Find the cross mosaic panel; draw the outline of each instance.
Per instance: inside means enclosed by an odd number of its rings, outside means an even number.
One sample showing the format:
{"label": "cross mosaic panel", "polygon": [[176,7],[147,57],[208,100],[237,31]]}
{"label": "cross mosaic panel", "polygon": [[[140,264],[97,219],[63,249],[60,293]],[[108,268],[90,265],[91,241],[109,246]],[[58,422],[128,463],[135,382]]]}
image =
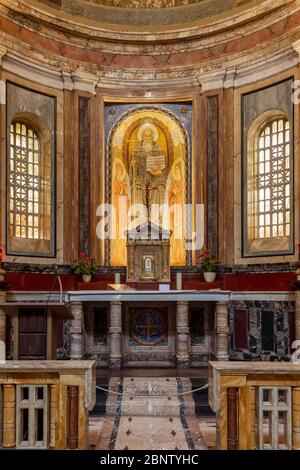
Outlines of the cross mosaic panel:
{"label": "cross mosaic panel", "polygon": [[140,344],[145,345],[155,345],[160,343],[166,338],[167,334],[167,316],[166,312],[162,309],[135,309],[131,312],[130,321],[130,335],[133,340]]}

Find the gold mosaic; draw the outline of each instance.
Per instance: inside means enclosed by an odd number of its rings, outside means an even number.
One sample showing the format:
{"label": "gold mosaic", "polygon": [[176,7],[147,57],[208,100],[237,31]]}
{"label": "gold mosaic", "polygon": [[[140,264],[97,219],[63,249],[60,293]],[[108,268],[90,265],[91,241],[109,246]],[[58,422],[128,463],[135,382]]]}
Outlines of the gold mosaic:
{"label": "gold mosaic", "polygon": [[199,3],[199,0],[88,0],[92,3],[95,3],[113,7],[128,8],[142,8],[151,9],[166,8],[180,6],[188,5],[194,3]]}

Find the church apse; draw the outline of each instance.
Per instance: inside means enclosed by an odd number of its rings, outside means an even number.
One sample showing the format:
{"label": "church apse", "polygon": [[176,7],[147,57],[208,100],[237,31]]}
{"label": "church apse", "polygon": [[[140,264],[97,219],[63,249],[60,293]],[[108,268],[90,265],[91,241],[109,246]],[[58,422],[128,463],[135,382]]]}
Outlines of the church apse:
{"label": "church apse", "polygon": [[112,205],[111,222],[112,230],[110,238],[106,243],[106,263],[115,266],[127,266],[126,230],[140,226],[147,220],[164,229],[171,229],[170,248],[170,264],[174,266],[184,266],[188,263],[185,247],[185,204],[190,203],[190,139],[192,115],[192,103],[169,103],[162,105],[139,105],[109,104],[105,112],[107,141],[106,152],[106,204]]}

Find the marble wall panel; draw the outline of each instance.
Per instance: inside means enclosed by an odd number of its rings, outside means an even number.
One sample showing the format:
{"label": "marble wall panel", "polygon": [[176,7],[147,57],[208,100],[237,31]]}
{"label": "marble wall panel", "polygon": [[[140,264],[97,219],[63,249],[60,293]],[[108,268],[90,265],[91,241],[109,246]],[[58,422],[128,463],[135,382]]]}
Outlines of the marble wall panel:
{"label": "marble wall panel", "polygon": [[71,333],[70,335],[71,320],[64,320],[63,322],[61,346],[57,349],[57,359],[61,360],[65,360],[70,359],[71,345]]}
{"label": "marble wall panel", "polygon": [[217,237],[218,223],[217,212],[218,214],[218,203],[217,199],[218,195],[218,181],[217,177],[218,171],[218,96],[211,96],[207,98],[207,117],[206,115],[207,123],[207,246],[213,254],[217,255],[218,251],[218,241]]}
{"label": "marble wall panel", "polygon": [[90,217],[90,115],[89,98],[81,97],[79,99],[80,125],[79,133],[80,171],[80,252],[89,253],[89,229],[90,225],[89,221]]}
{"label": "marble wall panel", "polygon": [[[252,301],[232,301],[230,304],[229,318],[230,322],[230,342],[231,346],[230,357],[231,360],[252,360],[265,361],[289,360],[291,352],[291,343],[293,339],[291,333],[290,328],[294,321],[294,302],[288,302]],[[245,349],[240,349],[236,348],[234,343],[235,325],[234,319],[236,310],[243,310],[248,313],[248,323],[247,328],[248,344]],[[265,328],[264,332],[262,331],[263,327],[263,323],[262,318],[265,312],[273,314],[273,323],[272,328]],[[263,350],[264,344],[273,343],[273,350]]]}

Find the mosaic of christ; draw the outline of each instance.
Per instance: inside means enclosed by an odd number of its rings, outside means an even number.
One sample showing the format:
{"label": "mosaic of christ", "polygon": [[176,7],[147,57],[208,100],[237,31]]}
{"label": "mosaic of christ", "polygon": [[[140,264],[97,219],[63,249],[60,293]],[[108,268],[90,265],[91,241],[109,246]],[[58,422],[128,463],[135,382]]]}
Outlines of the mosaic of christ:
{"label": "mosaic of christ", "polygon": [[[186,156],[185,139],[182,128],[170,115],[160,110],[140,111],[131,114],[121,121],[114,133],[112,140],[112,201],[115,211],[115,239],[111,240],[111,264],[117,266],[126,265],[126,241],[123,236],[130,222],[136,226],[143,222],[145,218],[157,225],[172,230],[170,254],[171,265],[181,266],[186,264],[184,229],[185,158]],[[133,215],[134,207],[134,217],[124,218],[124,213]]]}

